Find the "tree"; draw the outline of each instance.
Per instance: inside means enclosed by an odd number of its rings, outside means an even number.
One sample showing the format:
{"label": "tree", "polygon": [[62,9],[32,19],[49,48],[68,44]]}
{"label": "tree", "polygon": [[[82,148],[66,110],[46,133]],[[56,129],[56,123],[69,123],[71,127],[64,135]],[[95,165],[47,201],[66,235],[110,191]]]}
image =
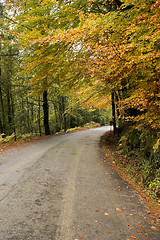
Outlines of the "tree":
{"label": "tree", "polygon": [[[99,82],[99,87],[103,86],[116,94],[116,108],[122,119],[143,122],[147,125],[155,129],[159,128],[159,75],[158,77],[159,65],[158,61],[159,55],[159,46],[157,49],[159,38],[159,25],[158,16],[159,2],[148,0],[140,0],[133,3],[127,0],[122,3],[121,1],[77,1],[72,2],[60,1],[42,1],[40,9],[35,7],[39,2],[32,3],[27,0],[27,6],[20,8],[23,13],[18,16],[19,28],[22,21],[25,26],[18,34],[19,38],[24,46],[30,45],[29,50],[29,55],[25,63],[25,71],[31,71],[33,76],[30,82],[33,90],[40,91],[47,76],[47,89],[51,88],[56,84],[60,84],[61,88],[66,91],[70,88],[84,88],[89,86],[93,89]],[[34,27],[33,32],[27,27]]]}

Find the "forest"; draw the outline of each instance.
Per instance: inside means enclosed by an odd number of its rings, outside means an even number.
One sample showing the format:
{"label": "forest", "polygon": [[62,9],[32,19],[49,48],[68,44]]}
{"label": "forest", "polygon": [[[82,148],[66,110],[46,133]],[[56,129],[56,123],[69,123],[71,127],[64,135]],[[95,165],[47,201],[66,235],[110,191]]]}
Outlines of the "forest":
{"label": "forest", "polygon": [[141,181],[155,189],[155,194],[159,194],[158,186],[159,182],[160,150],[160,48],[160,2],[155,0],[70,0],[7,0],[1,1],[0,8],[0,136],[12,136],[16,141],[18,136],[26,134],[47,135],[72,128],[78,127],[92,121],[104,125],[112,122],[115,136],[124,154],[130,154],[134,159],[134,165],[138,171],[143,172]]}

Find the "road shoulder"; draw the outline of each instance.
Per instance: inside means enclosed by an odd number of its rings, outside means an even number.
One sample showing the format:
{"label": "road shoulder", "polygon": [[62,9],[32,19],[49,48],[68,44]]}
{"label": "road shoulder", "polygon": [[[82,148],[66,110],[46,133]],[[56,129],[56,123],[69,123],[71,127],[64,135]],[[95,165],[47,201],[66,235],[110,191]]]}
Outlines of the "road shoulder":
{"label": "road shoulder", "polygon": [[[107,162],[108,160],[113,169],[117,171],[121,178],[128,182],[136,192],[140,195],[141,199],[141,201],[145,203],[147,208],[148,215],[153,215],[156,219],[157,222],[160,222],[160,203],[154,203],[152,198],[146,194],[144,189],[142,185],[140,183],[136,183],[126,172],[123,168],[118,165],[117,162],[123,162],[123,160],[125,157],[120,152],[113,138],[112,132],[111,131],[106,133],[101,137],[100,144],[100,146],[101,150],[104,155],[106,159]],[[106,140],[107,137],[107,142]]]}

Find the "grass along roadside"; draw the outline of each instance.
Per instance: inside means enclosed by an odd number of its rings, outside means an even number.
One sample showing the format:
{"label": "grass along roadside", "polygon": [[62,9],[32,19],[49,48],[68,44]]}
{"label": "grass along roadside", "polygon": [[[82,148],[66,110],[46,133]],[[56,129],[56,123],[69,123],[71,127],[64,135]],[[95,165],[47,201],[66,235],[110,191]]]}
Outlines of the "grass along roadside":
{"label": "grass along roadside", "polygon": [[160,199],[154,197],[152,193],[151,189],[147,189],[142,183],[137,181],[137,178],[134,177],[136,169],[129,163],[133,162],[127,157],[122,154],[121,153],[118,147],[118,145],[114,139],[113,132],[111,131],[105,134],[101,137],[100,146],[103,153],[106,158],[106,160],[110,162],[111,166],[117,171],[119,175],[133,187],[133,189],[137,191],[141,198],[146,203],[148,210],[148,214],[152,214],[156,216],[158,222],[160,219]]}

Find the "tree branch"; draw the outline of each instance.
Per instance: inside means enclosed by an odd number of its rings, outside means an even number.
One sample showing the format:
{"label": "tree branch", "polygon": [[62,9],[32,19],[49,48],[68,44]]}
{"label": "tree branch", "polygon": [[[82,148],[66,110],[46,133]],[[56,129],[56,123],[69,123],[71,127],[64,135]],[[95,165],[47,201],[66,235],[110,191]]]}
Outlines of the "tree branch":
{"label": "tree branch", "polygon": [[40,0],[40,1],[37,5],[37,7],[39,7],[43,1],[44,0]]}

